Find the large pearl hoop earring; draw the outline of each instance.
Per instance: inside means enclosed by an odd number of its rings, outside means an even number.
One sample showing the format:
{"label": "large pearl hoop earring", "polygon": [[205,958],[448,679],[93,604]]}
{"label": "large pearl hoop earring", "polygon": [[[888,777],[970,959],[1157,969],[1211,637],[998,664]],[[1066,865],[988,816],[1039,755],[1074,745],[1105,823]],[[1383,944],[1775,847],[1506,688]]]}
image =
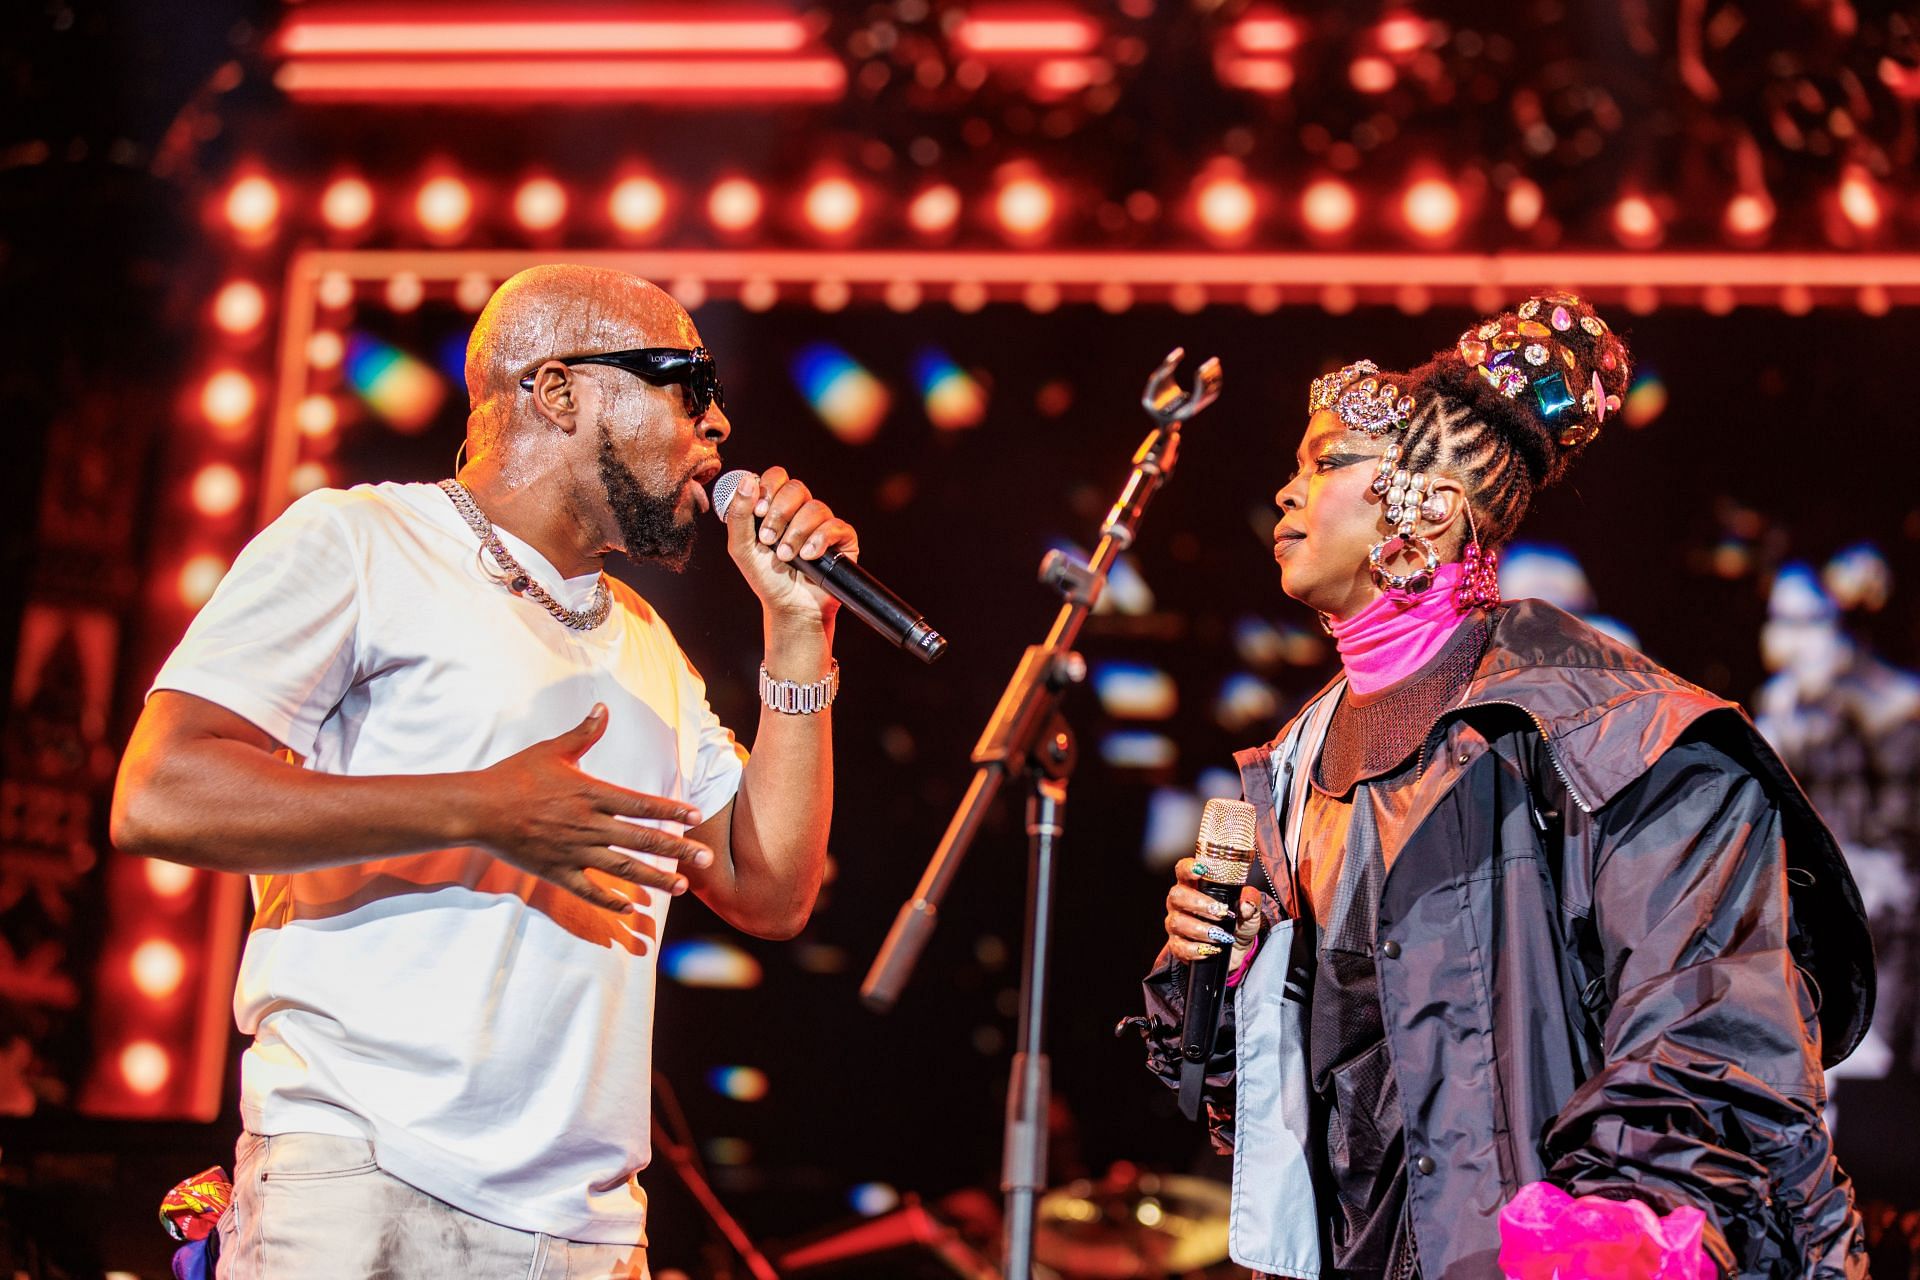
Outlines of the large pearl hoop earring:
{"label": "large pearl hoop earring", "polygon": [[[1389,449],[1373,487],[1376,493],[1383,493],[1386,504],[1385,516],[1389,524],[1398,526],[1393,534],[1373,544],[1368,553],[1368,567],[1376,582],[1386,590],[1417,595],[1431,587],[1440,562],[1437,551],[1430,541],[1414,533],[1415,522],[1437,498],[1428,492],[1428,478],[1424,472],[1411,473],[1401,468],[1387,469],[1401,456],[1397,445]],[[1407,574],[1396,574],[1386,567],[1386,557],[1407,550],[1423,557],[1423,562]]]}

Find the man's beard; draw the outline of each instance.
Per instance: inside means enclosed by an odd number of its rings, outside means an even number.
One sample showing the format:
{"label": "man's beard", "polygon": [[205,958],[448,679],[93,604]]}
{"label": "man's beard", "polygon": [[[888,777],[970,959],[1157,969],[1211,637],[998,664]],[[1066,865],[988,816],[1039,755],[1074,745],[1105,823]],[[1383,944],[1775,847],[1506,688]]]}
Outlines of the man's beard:
{"label": "man's beard", "polygon": [[619,527],[627,556],[632,560],[660,565],[676,573],[683,570],[691,557],[696,529],[692,521],[681,524],[677,515],[686,480],[692,477],[691,470],[667,497],[656,497],[645,492],[633,471],[618,460],[609,434],[603,427],[599,455],[599,472],[606,500]]}

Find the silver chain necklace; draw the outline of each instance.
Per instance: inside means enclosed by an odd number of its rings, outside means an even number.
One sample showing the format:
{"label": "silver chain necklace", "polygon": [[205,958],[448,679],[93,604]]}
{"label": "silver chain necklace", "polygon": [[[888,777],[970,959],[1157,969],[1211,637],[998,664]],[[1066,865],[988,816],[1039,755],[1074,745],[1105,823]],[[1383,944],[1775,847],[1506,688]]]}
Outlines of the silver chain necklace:
{"label": "silver chain necklace", "polygon": [[585,609],[577,611],[567,608],[549,594],[504,546],[486,514],[480,509],[469,490],[459,480],[449,478],[438,482],[438,487],[446,493],[461,516],[481,541],[504,575],[505,586],[517,595],[525,595],[544,607],[557,619],[571,629],[581,631],[594,629],[605,621],[611,610],[611,598],[604,574],[597,580],[591,602]]}

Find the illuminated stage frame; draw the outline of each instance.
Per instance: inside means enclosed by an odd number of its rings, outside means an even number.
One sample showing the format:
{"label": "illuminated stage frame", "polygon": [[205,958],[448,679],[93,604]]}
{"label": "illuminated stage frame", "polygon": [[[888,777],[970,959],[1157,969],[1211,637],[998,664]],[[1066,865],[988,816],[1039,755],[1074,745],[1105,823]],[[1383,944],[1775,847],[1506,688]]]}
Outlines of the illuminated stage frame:
{"label": "illuminated stage frame", "polygon": [[557,260],[615,268],[656,280],[692,309],[711,298],[730,298],[755,311],[795,301],[827,312],[864,302],[903,312],[934,302],[971,312],[991,302],[1022,304],[1041,312],[1069,302],[1091,302],[1113,312],[1156,303],[1187,312],[1224,304],[1263,314],[1293,304],[1341,313],[1364,302],[1390,303],[1412,312],[1455,300],[1487,311],[1532,291],[1577,283],[1595,301],[1623,300],[1630,311],[1649,311],[1666,299],[1723,311],[1746,302],[1797,311],[1828,303],[1875,311],[1920,301],[1920,254],[1622,253],[1277,253],[1060,251],[590,250],[304,250],[291,255],[285,279],[274,407],[260,475],[258,517],[263,526],[285,506],[299,451],[298,406],[308,391],[306,345],[318,328],[320,281],[336,272],[356,288],[410,275],[424,286],[448,286],[477,275],[494,285],[523,268]]}

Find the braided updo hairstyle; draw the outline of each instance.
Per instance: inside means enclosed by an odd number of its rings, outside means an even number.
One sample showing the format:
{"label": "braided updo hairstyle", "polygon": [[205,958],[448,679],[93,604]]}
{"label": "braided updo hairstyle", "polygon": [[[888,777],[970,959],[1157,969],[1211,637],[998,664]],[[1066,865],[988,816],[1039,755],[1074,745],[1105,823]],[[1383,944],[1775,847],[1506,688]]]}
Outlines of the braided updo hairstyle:
{"label": "braided updo hairstyle", "polygon": [[1513,311],[1491,317],[1469,328],[1454,345],[1405,376],[1416,408],[1402,439],[1404,469],[1452,476],[1466,487],[1476,532],[1483,547],[1491,550],[1512,538],[1538,491],[1557,482],[1620,408],[1631,380],[1626,346],[1584,300],[1566,293],[1531,297]]}

